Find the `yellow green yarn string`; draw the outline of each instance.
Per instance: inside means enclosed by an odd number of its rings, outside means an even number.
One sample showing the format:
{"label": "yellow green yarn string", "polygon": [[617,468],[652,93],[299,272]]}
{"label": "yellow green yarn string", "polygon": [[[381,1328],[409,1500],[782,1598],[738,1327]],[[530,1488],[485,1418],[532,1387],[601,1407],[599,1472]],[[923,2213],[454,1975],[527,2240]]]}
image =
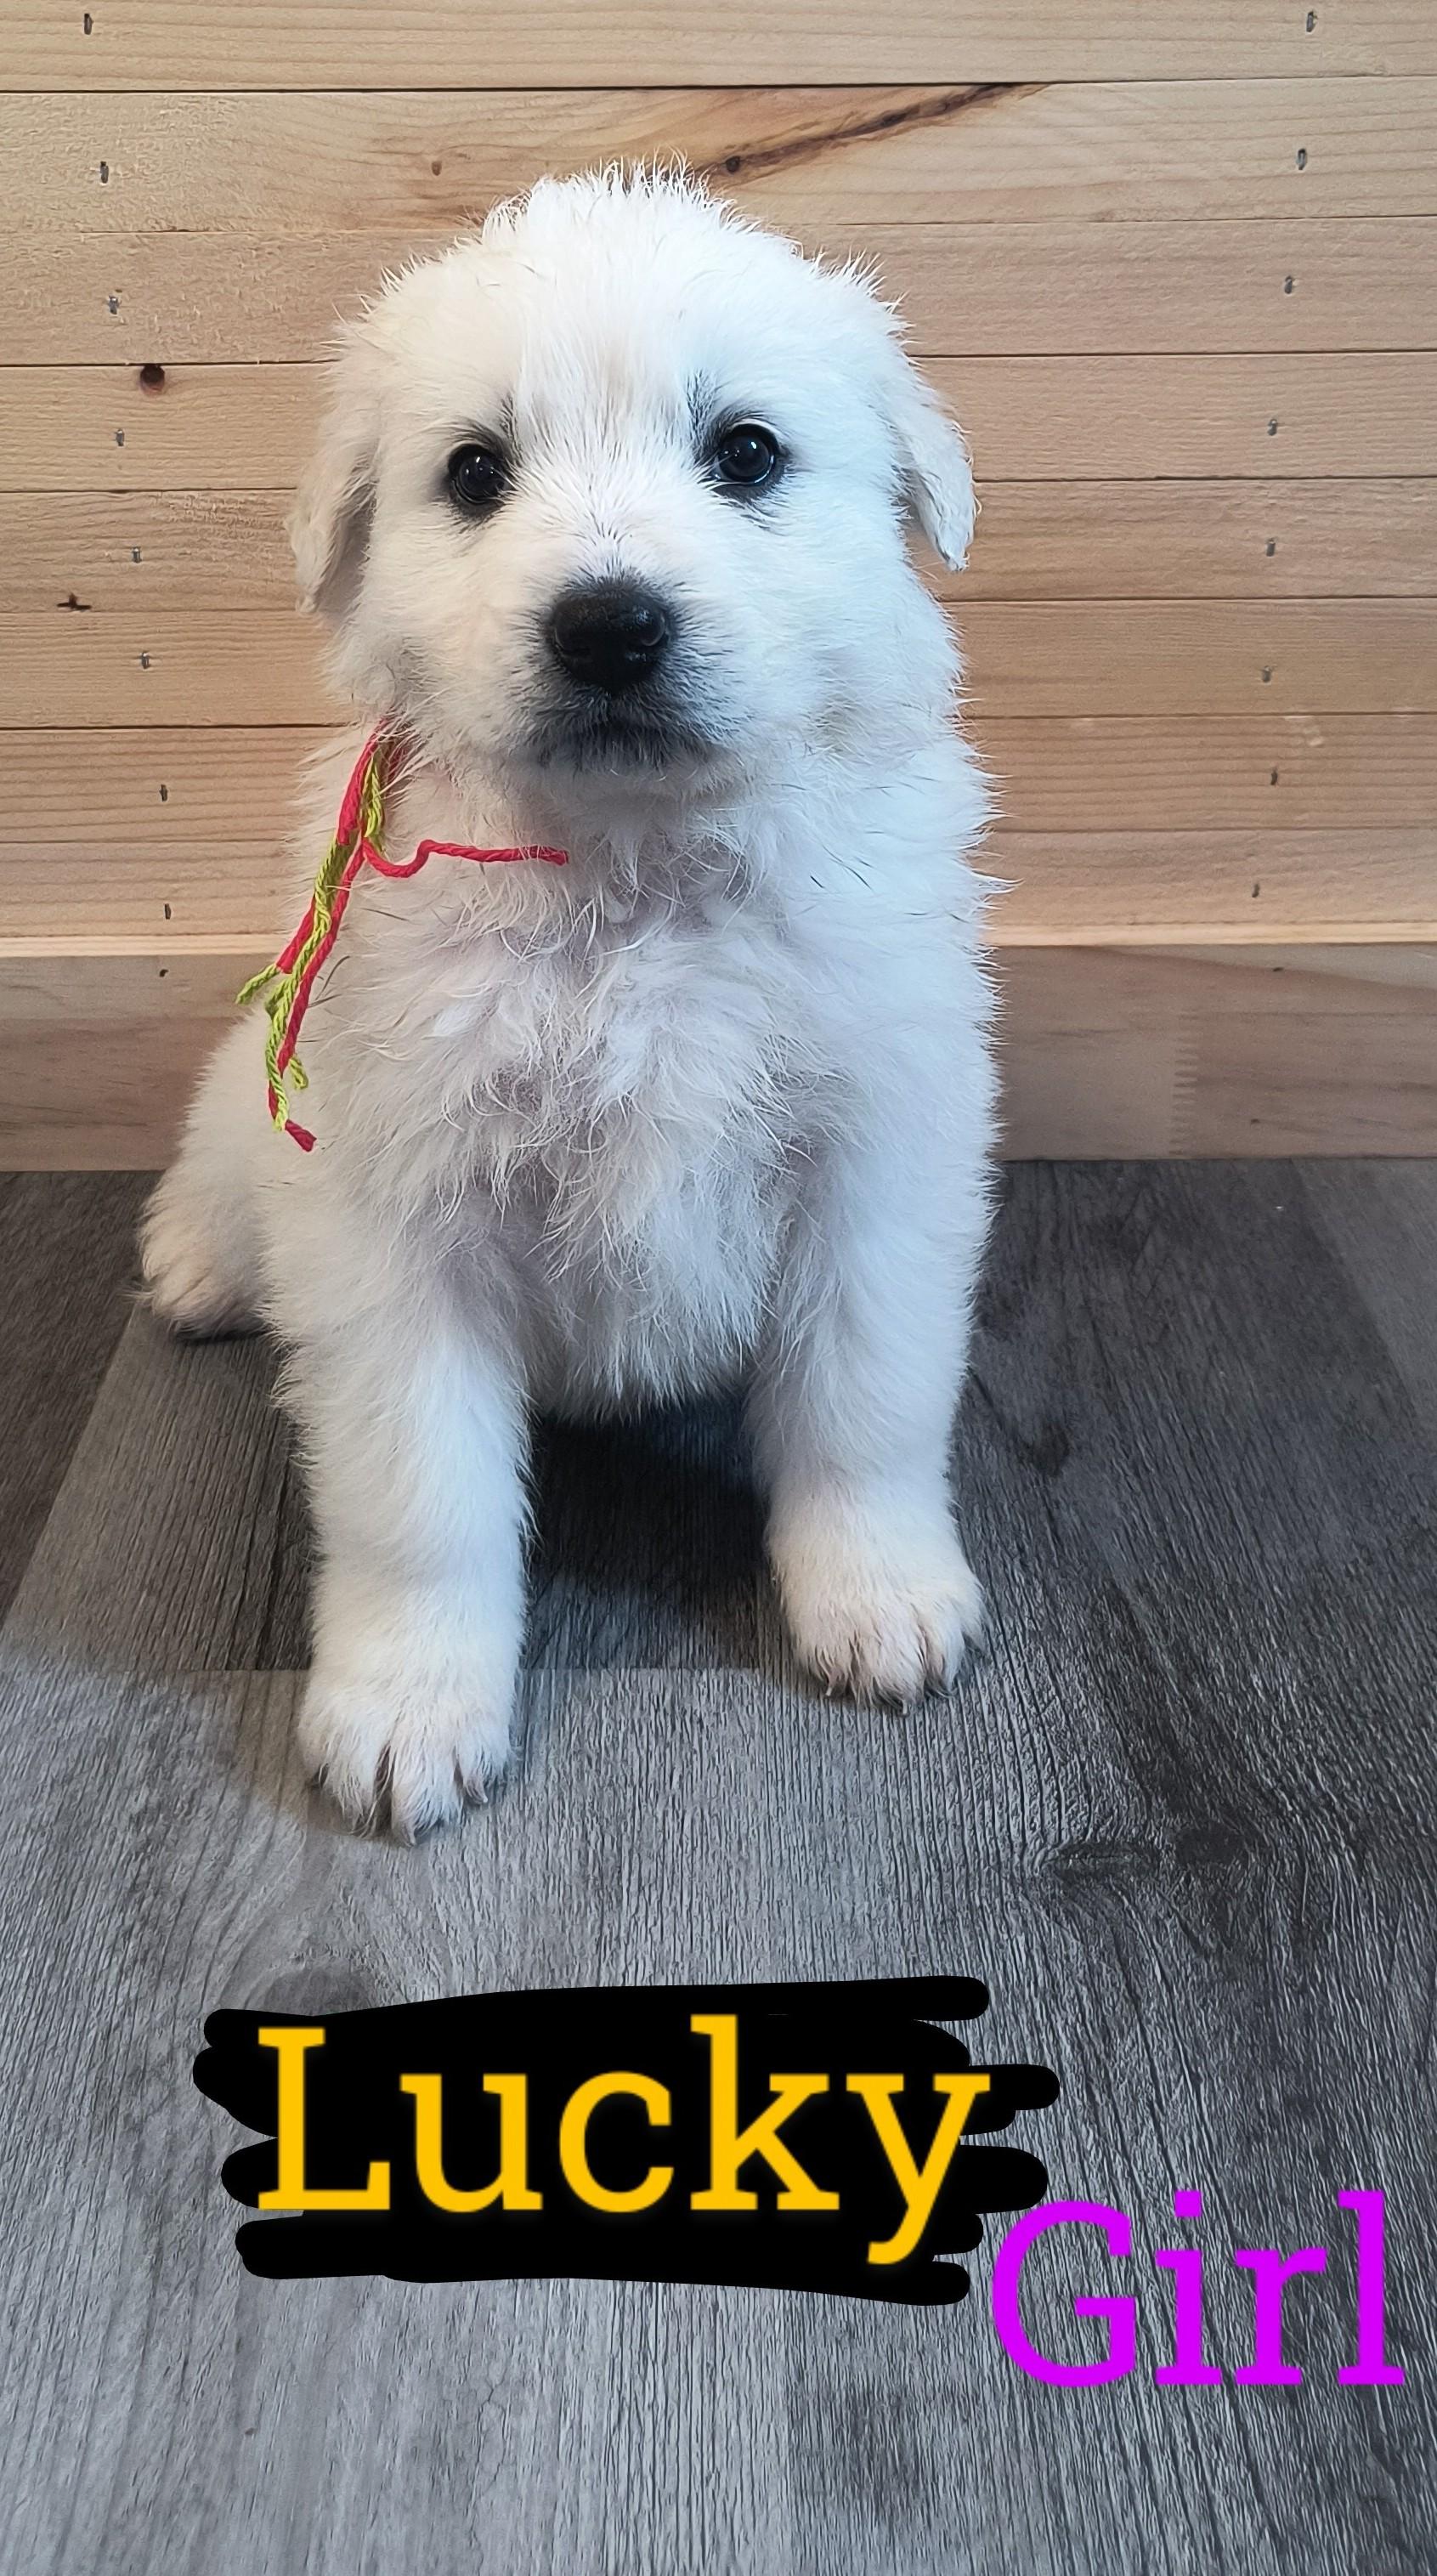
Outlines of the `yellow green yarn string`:
{"label": "yellow green yarn string", "polygon": [[[308,1089],[308,1076],[294,1048],[294,1039],[315,975],[332,945],[353,877],[367,855],[377,855],[384,822],[383,758],[377,735],[369,744],[343,804],[334,837],[316,877],[308,910],[297,934],[277,959],[245,982],[236,998],[240,1007],[263,995],[269,1023],[264,1050],[273,1125],[282,1131],[291,1124],[286,1078],[297,1092]],[[304,1131],[295,1128],[296,1141],[304,1141]]]}
{"label": "yellow green yarn string", "polygon": [[318,973],[333,947],[354,882],[366,863],[385,877],[403,879],[417,874],[433,854],[483,863],[530,860],[566,865],[567,852],[539,845],[482,848],[431,839],[421,840],[412,858],[401,863],[387,858],[382,848],[387,764],[404,756],[402,738],[376,731],[365,745],[346,788],[332,842],[318,874],[304,920],[276,959],[244,984],[237,998],[241,1006],[263,995],[268,1019],[265,1050],[269,1110],[274,1125],[307,1153],[316,1139],[291,1117],[285,1076],[299,1092],[308,1088],[308,1078],[296,1052],[297,1039]]}

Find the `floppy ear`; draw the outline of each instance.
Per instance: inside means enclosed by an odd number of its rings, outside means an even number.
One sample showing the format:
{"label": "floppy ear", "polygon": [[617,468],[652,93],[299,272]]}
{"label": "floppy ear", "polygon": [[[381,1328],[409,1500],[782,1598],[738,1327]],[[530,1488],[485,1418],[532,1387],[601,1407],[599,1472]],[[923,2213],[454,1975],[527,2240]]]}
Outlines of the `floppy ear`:
{"label": "floppy ear", "polygon": [[960,569],[968,554],[977,510],[969,453],[961,430],[944,412],[910,364],[903,362],[901,380],[891,407],[891,420],[897,439],[904,494],[911,513],[942,561],[951,571]]}
{"label": "floppy ear", "polygon": [[362,573],[373,507],[378,428],[377,408],[370,374],[374,361],[357,341],[350,342],[335,371],[333,393],[312,461],[301,483],[288,525],[303,604],[340,623],[353,603]]}

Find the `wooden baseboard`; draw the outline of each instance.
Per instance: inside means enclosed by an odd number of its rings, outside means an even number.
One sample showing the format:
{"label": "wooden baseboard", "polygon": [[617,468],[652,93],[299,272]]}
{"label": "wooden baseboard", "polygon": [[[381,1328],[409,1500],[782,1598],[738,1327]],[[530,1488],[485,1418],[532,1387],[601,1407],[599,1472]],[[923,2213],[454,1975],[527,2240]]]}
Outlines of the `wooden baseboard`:
{"label": "wooden baseboard", "polygon": [[[1437,945],[1366,942],[1298,946],[1228,945],[1021,946],[997,951],[998,1041],[1004,1077],[1004,1151],[1008,1158],[1437,1153]],[[0,1169],[152,1169],[168,1156],[198,1066],[232,1020],[234,990],[258,959],[230,946],[187,953],[37,954],[0,958]]]}
{"label": "wooden baseboard", "polygon": [[1005,1085],[1004,1149],[1009,1158],[1437,1153],[1437,945],[1346,943],[1292,946],[1025,947],[1000,952],[997,962],[1004,1002],[998,1030]]}

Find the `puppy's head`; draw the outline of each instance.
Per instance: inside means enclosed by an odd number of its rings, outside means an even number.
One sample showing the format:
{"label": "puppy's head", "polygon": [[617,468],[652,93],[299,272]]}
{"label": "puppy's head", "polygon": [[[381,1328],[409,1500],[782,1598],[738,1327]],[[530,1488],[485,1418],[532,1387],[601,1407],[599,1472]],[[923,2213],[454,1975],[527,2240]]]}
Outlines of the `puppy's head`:
{"label": "puppy's head", "polygon": [[975,509],[967,452],[905,359],[889,315],[854,275],[820,269],[785,241],[747,227],[681,178],[608,175],[540,186],[521,204],[497,209],[478,236],[403,274],[345,336],[327,428],[291,525],[303,591],[336,625],[340,674],[367,707],[400,718],[443,757],[592,791],[606,774],[663,788],[755,772],[768,752],[797,738],[840,743],[884,707],[942,694],[949,674],[943,633],[906,560],[904,522],[915,520],[949,566],[963,559]]}

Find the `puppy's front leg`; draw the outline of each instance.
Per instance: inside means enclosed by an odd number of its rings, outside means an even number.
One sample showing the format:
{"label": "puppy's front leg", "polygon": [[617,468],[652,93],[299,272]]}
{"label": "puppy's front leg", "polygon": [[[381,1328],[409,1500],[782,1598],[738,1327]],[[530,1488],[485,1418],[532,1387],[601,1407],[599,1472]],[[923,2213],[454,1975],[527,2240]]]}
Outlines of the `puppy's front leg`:
{"label": "puppy's front leg", "polygon": [[771,1334],[750,1399],[758,1462],[770,1492],[769,1551],[791,1631],[802,1660],[833,1688],[908,1705],[930,1686],[947,1686],[982,1621],[982,1596],[954,1528],[948,1484],[949,1444],[966,1355],[971,1288],[986,1226],[986,1186],[981,1162],[938,1178],[913,1135],[889,1147],[835,1147],[815,1170],[797,1213]]}
{"label": "puppy's front leg", "polygon": [[313,1611],[313,1665],[300,1717],[301,1750],[351,1823],[363,1830],[387,1819],[405,1841],[457,1817],[466,1797],[478,1797],[505,1759],[523,1618],[523,1404],[517,1379],[502,1350],[410,1309],[368,1314],[347,1333],[296,1347],[289,1372],[289,1396],[306,1436],[321,1557]]}

